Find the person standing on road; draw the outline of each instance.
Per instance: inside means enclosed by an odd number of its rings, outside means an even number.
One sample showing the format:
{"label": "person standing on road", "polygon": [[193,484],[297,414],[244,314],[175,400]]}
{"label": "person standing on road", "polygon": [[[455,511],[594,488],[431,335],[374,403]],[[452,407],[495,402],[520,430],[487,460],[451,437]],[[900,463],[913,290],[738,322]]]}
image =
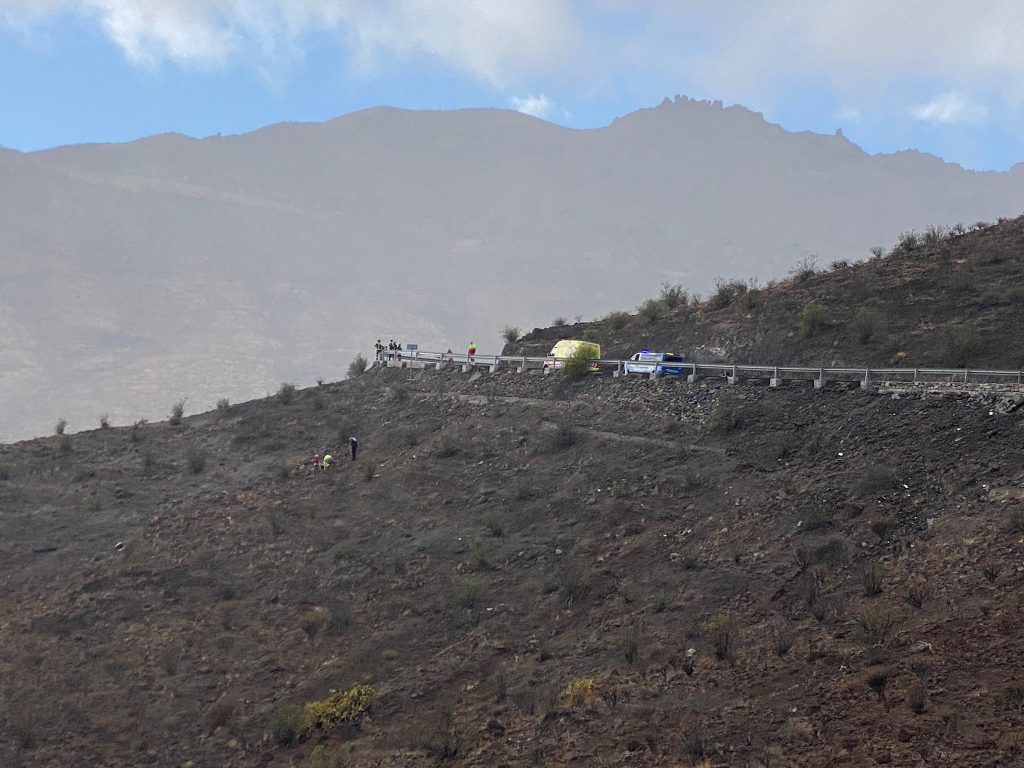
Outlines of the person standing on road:
{"label": "person standing on road", "polygon": [[356,460],[358,448],[358,441],[356,437],[352,436],[349,440],[351,455],[351,460],[354,461]]}
{"label": "person standing on road", "polygon": [[468,348],[468,354],[469,362],[473,362],[473,358],[475,357],[477,350],[475,343],[471,341]]}

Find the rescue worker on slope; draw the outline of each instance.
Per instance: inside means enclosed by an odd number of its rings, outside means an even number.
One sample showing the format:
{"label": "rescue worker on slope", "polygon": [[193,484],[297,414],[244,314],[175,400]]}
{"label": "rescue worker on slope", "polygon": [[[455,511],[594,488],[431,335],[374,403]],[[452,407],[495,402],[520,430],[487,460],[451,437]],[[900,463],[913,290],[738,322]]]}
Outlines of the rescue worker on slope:
{"label": "rescue worker on slope", "polygon": [[328,469],[332,466],[333,462],[333,457],[330,453],[326,452],[325,453],[322,460],[322,466],[324,470]]}
{"label": "rescue worker on slope", "polygon": [[352,435],[349,440],[351,455],[351,460],[354,461],[356,460],[358,448],[358,439]]}

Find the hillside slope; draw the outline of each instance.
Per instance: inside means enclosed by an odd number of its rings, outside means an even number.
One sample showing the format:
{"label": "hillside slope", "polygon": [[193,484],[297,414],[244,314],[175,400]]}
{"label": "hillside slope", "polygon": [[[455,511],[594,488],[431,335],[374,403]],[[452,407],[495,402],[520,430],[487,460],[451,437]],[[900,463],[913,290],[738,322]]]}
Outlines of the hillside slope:
{"label": "hillside slope", "polygon": [[680,352],[699,362],[725,361],[766,365],[952,367],[1024,369],[1024,216],[968,231],[932,229],[924,235],[907,234],[889,252],[857,264],[840,261],[823,270],[806,263],[786,280],[758,288],[743,280],[723,280],[705,301],[687,301],[686,295],[663,294],[662,298],[645,302],[635,314],[615,313],[599,321],[536,330],[505,350],[508,354],[545,355],[558,338],[589,338],[600,342],[605,357],[628,357],[641,348]]}
{"label": "hillside slope", "polygon": [[[851,389],[735,387],[596,378],[573,385],[551,376],[374,370],[352,381],[300,391],[294,401],[259,400],[183,420],[54,437],[0,447],[0,665],[3,764],[18,766],[476,766],[567,765],[716,766],[1005,766],[1020,754],[1024,499],[1024,407],[982,397],[893,398]],[[302,705],[362,683],[374,689],[371,709],[350,708],[351,721],[296,734]],[[322,475],[298,468],[315,449],[337,447],[355,433],[363,454]]]}
{"label": "hillside slope", "polygon": [[43,434],[63,415],[76,430],[91,427],[103,412],[120,424],[161,414],[181,396],[202,409],[222,395],[244,400],[271,391],[284,379],[306,384],[338,374],[353,356],[381,336],[447,348],[473,341],[492,352],[504,325],[633,306],[666,279],[706,293],[722,274],[776,278],[809,253],[854,261],[906,228],[1019,214],[1024,207],[1024,165],[1005,173],[974,173],[917,152],[871,157],[840,136],[789,133],[742,108],[681,99],[626,116],[599,130],[573,131],[510,111],[415,112],[381,109],[356,113],[322,124],[281,124],[241,136],[198,139],[166,134],[120,145],[86,145],[0,158],[0,440]]}

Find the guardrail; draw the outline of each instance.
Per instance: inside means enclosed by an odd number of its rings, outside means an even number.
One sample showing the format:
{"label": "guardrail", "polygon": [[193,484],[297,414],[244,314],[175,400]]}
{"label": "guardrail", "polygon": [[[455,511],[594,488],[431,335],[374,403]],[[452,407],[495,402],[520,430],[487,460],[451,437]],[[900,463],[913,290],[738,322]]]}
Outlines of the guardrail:
{"label": "guardrail", "polygon": [[[685,376],[690,383],[705,377],[723,378],[729,383],[737,383],[743,378],[768,379],[770,386],[778,386],[785,380],[813,381],[817,388],[829,381],[859,381],[864,388],[874,381],[894,381],[948,383],[987,383],[1024,384],[1024,370],[947,369],[941,368],[836,368],[748,365],[725,363],[708,364],[691,362],[675,363],[652,363],[613,359],[600,359],[592,362],[601,371],[610,371],[614,376],[645,375],[655,379],[664,376]],[[380,363],[391,366],[414,367],[461,365],[463,369],[486,368],[493,372],[503,367],[513,368],[522,373],[540,369],[547,371],[557,370],[569,358],[489,355],[416,351],[405,354],[386,353]],[[628,372],[626,366],[643,366],[653,368],[650,372]]]}

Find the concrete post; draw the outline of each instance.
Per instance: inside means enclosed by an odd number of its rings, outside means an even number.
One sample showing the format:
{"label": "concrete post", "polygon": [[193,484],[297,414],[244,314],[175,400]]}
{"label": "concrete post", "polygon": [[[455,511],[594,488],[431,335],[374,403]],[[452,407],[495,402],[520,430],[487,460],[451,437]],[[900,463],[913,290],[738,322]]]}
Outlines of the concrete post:
{"label": "concrete post", "polygon": [[518,373],[527,373],[527,364],[525,356],[522,359],[518,368]]}
{"label": "concrete post", "polygon": [[657,379],[659,375],[656,369],[649,374],[649,379],[653,381]]}
{"label": "concrete post", "polygon": [[462,365],[461,369],[463,373],[467,373],[471,371],[472,367],[469,363],[466,363]]}
{"label": "concrete post", "polygon": [[772,388],[777,388],[781,386],[782,381],[779,375],[778,369],[779,368],[775,367],[773,376],[770,378],[769,385]]}
{"label": "concrete post", "polygon": [[687,382],[693,384],[697,382],[699,378],[696,364],[691,365],[691,373],[686,377]]}
{"label": "concrete post", "polygon": [[860,383],[860,388],[865,390],[869,388],[869,369],[866,369],[864,377]]}
{"label": "concrete post", "polygon": [[732,369],[731,375],[727,376],[727,384],[732,385],[738,384],[739,380],[736,372],[736,368],[734,365]]}
{"label": "concrete post", "polygon": [[819,375],[814,381],[814,389],[820,389],[824,388],[825,384],[825,379],[823,369],[819,369]]}

